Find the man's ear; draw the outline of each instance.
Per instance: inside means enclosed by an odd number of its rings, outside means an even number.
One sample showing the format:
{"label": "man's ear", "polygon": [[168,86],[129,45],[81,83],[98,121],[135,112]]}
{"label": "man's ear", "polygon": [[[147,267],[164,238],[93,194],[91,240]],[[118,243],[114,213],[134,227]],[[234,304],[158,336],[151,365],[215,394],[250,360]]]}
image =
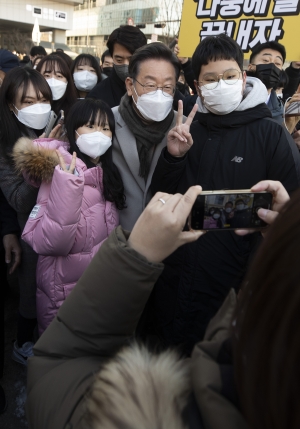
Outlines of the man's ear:
{"label": "man's ear", "polygon": [[243,82],[242,93],[243,95],[246,85],[247,74],[246,71],[243,71],[242,74]]}
{"label": "man's ear", "polygon": [[251,71],[256,71],[256,66],[250,63],[248,66],[248,70]]}
{"label": "man's ear", "polygon": [[133,92],[133,79],[129,77],[127,77],[125,81],[125,84],[128,96],[132,96]]}
{"label": "man's ear", "polygon": [[197,94],[201,99],[203,102],[203,98],[201,90],[199,87],[198,83],[195,79],[194,81],[194,84],[196,91]]}

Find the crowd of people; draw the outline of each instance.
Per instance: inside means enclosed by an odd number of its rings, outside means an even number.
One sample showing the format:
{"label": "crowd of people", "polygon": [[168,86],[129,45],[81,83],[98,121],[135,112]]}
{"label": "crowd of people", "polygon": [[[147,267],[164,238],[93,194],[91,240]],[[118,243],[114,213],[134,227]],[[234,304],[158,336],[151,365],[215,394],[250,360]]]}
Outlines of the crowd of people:
{"label": "crowd of people", "polygon": [[[244,55],[238,44],[225,34],[207,37],[197,46],[191,59],[181,57],[178,43],[171,48],[160,42],[149,43],[141,30],[133,26],[121,26],[109,36],[100,64],[91,54],[79,54],[73,62],[62,50],[47,55],[41,46],[33,46],[29,62],[24,66],[8,50],[0,50],[0,190],[1,286],[8,289],[7,274],[17,271],[20,297],[16,339],[13,346],[12,359],[28,367],[27,418],[30,429],[50,428],[131,428],[278,429],[298,427],[300,416],[296,404],[298,386],[296,361],[299,357],[297,338],[298,316],[297,261],[300,167],[298,116],[285,116],[285,107],[300,102],[300,62],[294,61],[283,71],[286,55],[285,46],[275,41],[256,46],[251,53],[248,69],[244,71]],[[250,202],[241,195],[206,205],[203,230],[192,230],[187,219],[200,192],[225,189],[273,193],[273,206],[257,205],[257,216],[269,226],[263,232],[239,229],[251,217]],[[4,325],[1,333],[0,377],[3,373]],[[6,408],[5,394],[0,385],[0,413]],[[4,318],[3,299],[0,314]]]}

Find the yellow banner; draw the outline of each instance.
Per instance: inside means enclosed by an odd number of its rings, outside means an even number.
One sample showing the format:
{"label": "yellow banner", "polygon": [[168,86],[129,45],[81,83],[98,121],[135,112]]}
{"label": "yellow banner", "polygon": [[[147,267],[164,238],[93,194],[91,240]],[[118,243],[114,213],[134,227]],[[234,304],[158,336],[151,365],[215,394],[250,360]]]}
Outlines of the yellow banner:
{"label": "yellow banner", "polygon": [[299,43],[300,29],[300,21],[299,16],[300,4],[300,0],[188,0],[184,0],[179,38],[180,56],[187,57],[191,57],[198,43],[206,37],[211,35],[215,35],[226,32],[231,37],[240,45],[245,55],[245,58],[249,58],[252,49],[258,44],[264,43],[268,41],[276,41],[284,45],[287,50],[287,61],[300,60],[300,47]]}

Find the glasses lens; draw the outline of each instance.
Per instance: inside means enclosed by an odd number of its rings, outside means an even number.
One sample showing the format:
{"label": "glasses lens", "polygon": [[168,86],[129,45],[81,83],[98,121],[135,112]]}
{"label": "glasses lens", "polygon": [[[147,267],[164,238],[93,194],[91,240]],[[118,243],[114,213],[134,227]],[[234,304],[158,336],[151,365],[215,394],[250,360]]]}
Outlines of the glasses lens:
{"label": "glasses lens", "polygon": [[148,84],[143,86],[145,94],[146,93],[155,93],[157,91],[157,87],[156,85]]}
{"label": "glasses lens", "polygon": [[235,69],[229,69],[231,70],[227,70],[223,75],[223,80],[224,80],[226,84],[231,85],[237,83],[240,78],[241,72]]}
{"label": "glasses lens", "polygon": [[215,89],[218,85],[218,81],[215,82],[205,83],[204,82],[200,85],[203,86],[207,89],[210,90]]}
{"label": "glasses lens", "polygon": [[165,85],[162,89],[164,95],[173,95],[175,91],[175,87],[172,85]]}

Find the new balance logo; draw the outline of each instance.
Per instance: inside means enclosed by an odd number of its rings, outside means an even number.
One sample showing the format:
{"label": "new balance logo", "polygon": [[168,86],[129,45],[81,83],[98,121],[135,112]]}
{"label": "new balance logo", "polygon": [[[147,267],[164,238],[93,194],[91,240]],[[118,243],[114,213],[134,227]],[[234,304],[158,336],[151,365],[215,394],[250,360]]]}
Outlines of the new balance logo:
{"label": "new balance logo", "polygon": [[244,160],[242,159],[244,158],[236,156],[230,161],[238,162],[236,163],[240,163]]}

